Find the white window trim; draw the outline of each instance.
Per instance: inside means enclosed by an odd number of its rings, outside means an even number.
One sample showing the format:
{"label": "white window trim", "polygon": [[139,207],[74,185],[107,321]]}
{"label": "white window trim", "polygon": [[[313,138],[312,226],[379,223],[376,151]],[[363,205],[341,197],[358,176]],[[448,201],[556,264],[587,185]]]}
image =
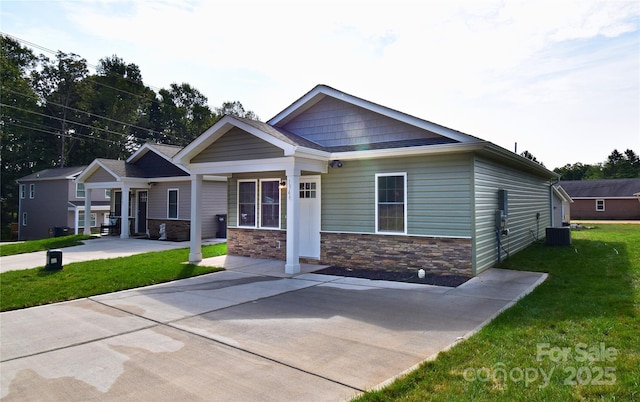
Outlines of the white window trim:
{"label": "white window trim", "polygon": [[267,178],[263,179],[258,179],[258,202],[255,207],[258,209],[259,215],[256,215],[257,219],[257,225],[259,222],[259,228],[267,230],[277,230],[281,229],[282,223],[282,192],[279,188],[278,195],[278,227],[268,226],[262,226],[262,182],[275,182],[279,185],[282,180],[281,178]]}
{"label": "white window trim", "polygon": [[[84,187],[84,183],[82,183],[76,182],[76,198],[85,198],[86,192],[84,191],[86,191]],[[82,191],[83,195],[79,195],[79,186],[82,185]]]}
{"label": "white window trim", "polygon": [[22,226],[27,226],[27,219],[28,217],[27,212],[23,212],[22,217]]}
{"label": "white window trim", "polygon": [[[180,219],[179,218],[179,199],[180,197],[178,188],[171,188],[167,189],[167,219],[176,220]],[[170,217],[170,193],[173,191],[177,192],[176,193],[176,216],[174,217]]]}
{"label": "white window trim", "polygon": [[35,197],[35,184],[33,183],[29,185],[29,197],[30,199],[34,199]]}
{"label": "white window trim", "polygon": [[[378,234],[401,235],[406,235],[408,230],[408,194],[407,189],[408,185],[407,174],[406,172],[395,172],[391,173],[375,173],[375,206],[374,204],[375,211],[375,233]],[[383,231],[379,230],[379,220],[378,211],[379,207],[378,202],[378,178],[387,176],[403,176],[404,180],[404,231]]]}
{"label": "white window trim", "polygon": [[[250,228],[257,228],[258,222],[260,221],[260,217],[258,214],[259,195],[260,191],[259,184],[259,180],[255,179],[239,179],[237,182],[236,198],[237,218],[237,227]],[[242,225],[241,221],[242,222],[240,214],[240,204],[239,200],[240,194],[240,183],[250,182],[254,183],[256,187],[254,203],[254,211],[255,221],[253,225]]]}
{"label": "white window trim", "polygon": [[105,189],[105,198],[110,200],[111,198],[111,189]]}
{"label": "white window trim", "polygon": [[[595,210],[598,212],[604,212],[605,210],[605,200],[603,199],[596,199],[595,202]],[[598,206],[598,204],[601,200],[602,204],[602,208],[600,209]]]}
{"label": "white window trim", "polygon": [[20,197],[21,199],[25,199],[26,195],[26,184],[20,184]]}
{"label": "white window trim", "polygon": [[[93,212],[94,213],[90,213],[90,227],[96,227],[97,225],[97,213]],[[80,228],[84,228],[84,219],[81,220],[80,217],[82,213],[83,219],[84,217],[84,211],[79,211],[78,214],[78,218],[77,227]],[[80,224],[82,221],[82,225]]]}

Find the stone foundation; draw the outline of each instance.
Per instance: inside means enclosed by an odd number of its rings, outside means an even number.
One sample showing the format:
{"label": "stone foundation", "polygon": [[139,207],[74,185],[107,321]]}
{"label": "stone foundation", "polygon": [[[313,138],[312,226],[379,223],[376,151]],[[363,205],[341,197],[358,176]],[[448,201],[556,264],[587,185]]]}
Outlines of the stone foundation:
{"label": "stone foundation", "polygon": [[227,254],[256,258],[261,258],[282,260],[286,260],[286,231],[282,230],[243,229],[242,229],[236,228],[227,228]]}
{"label": "stone foundation", "polygon": [[147,224],[150,238],[156,239],[160,237],[160,224],[164,223],[166,224],[165,228],[167,240],[174,241],[186,241],[190,240],[190,220],[176,220],[148,219]]}
{"label": "stone foundation", "polygon": [[321,263],[348,268],[366,268],[390,271],[416,271],[421,268],[428,273],[443,275],[451,275],[472,276],[472,239],[441,238],[366,234],[321,233]]}

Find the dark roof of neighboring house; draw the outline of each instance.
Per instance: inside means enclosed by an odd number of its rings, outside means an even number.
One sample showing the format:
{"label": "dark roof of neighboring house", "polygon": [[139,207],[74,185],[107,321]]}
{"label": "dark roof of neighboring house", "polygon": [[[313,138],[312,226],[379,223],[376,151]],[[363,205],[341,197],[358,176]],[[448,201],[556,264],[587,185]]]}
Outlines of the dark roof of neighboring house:
{"label": "dark roof of neighboring house", "polygon": [[100,163],[101,163],[113,173],[120,177],[139,177],[141,178],[146,177],[146,173],[143,170],[132,164],[127,163],[123,160],[103,159],[98,159]]}
{"label": "dark roof of neighboring house", "polygon": [[183,149],[183,147],[172,145],[160,144],[152,143],[148,143],[148,145],[152,147],[169,158],[169,159],[176,155],[179,151]]}
{"label": "dark roof of neighboring house", "polygon": [[636,193],[640,192],[640,177],[633,179],[619,179],[597,180],[559,181],[559,183],[572,198],[587,197],[597,197],[601,198],[616,197],[633,197]]}
{"label": "dark roof of neighboring house", "polygon": [[69,178],[67,177],[71,176],[76,175],[83,171],[86,166],[72,166],[74,167],[55,168],[45,169],[17,179],[18,182],[25,181],[52,180]]}

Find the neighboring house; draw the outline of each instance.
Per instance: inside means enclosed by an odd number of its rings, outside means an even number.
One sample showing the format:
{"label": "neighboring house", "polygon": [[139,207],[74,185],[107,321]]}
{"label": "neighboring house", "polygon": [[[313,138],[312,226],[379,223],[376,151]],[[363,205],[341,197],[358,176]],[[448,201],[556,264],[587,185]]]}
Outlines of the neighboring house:
{"label": "neighboring house", "polygon": [[[18,179],[19,189],[19,207],[18,240],[31,240],[44,238],[55,235],[77,233],[84,230],[85,208],[84,198],[85,196],[83,184],[78,182],[77,177],[86,166],[75,166],[77,167],[55,168],[43,170]],[[89,229],[98,229],[100,225],[108,220],[110,197],[109,190],[94,194],[94,201],[90,209],[90,222]]]}
{"label": "neighboring house", "polygon": [[553,186],[553,200],[552,204],[553,208],[552,223],[551,227],[567,226],[570,224],[571,216],[571,205],[574,201],[561,185],[558,184]]}
{"label": "neighboring house", "polygon": [[[557,181],[557,175],[538,164],[491,143],[324,86],[320,84],[266,123],[243,118],[225,116],[177,154],[172,160],[191,172],[195,201],[191,221],[200,222],[199,213],[206,205],[200,186],[204,175],[228,176],[228,254],[285,260],[285,272],[299,273],[301,260],[352,268],[395,270],[416,270],[422,268],[433,273],[473,276],[494,265],[502,256],[522,249],[545,234],[544,228],[551,225],[552,183]],[[190,262],[202,260],[199,225],[192,225]]]}
{"label": "neighboring house", "polygon": [[574,201],[571,210],[571,219],[576,220],[640,220],[640,199],[638,195],[640,191],[640,178],[630,178],[627,179],[589,180],[569,181],[560,181],[560,185],[564,188]]}
{"label": "neighboring house", "polygon": [[[127,238],[132,235],[140,235],[155,238],[166,238],[170,240],[188,240],[191,229],[190,221],[192,200],[191,179],[189,171],[172,163],[171,158],[182,148],[174,146],[146,143],[125,161],[105,159],[96,159],[78,175],[78,181],[84,184],[85,194],[84,205],[94,205],[94,194],[101,194],[105,190],[111,192],[110,215],[111,231],[115,231],[122,238]],[[202,229],[200,235],[206,238],[215,237],[218,226],[216,215],[226,215],[227,186],[225,177],[217,177],[208,176],[202,180],[199,196],[206,200],[206,205],[200,211],[198,222]],[[128,223],[123,225],[123,215]]]}

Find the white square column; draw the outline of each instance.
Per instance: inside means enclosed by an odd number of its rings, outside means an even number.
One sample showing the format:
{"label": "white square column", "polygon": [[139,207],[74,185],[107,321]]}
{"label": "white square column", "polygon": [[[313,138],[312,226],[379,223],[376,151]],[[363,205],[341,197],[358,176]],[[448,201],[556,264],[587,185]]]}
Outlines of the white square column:
{"label": "white square column", "polygon": [[121,227],[121,231],[120,238],[125,239],[129,238],[130,233],[129,228],[129,210],[130,198],[129,196],[130,188],[127,184],[122,187],[121,198],[121,221],[120,225]]}
{"label": "white square column", "polygon": [[[84,224],[84,228],[83,235],[91,235],[91,211],[92,193],[92,189],[88,188],[85,188],[85,201]],[[76,225],[79,223],[76,215]],[[76,233],[77,235],[77,228]]]}
{"label": "white square column", "polygon": [[191,187],[190,238],[190,245],[189,262],[193,264],[202,261],[202,252],[201,248],[202,238],[202,221],[201,217],[202,203],[202,198],[203,174],[191,174]]}
{"label": "white square column", "polygon": [[285,273],[290,274],[295,274],[300,272],[299,252],[299,230],[300,226],[299,201],[299,193],[300,169],[287,170],[287,197],[286,240],[286,256]]}

